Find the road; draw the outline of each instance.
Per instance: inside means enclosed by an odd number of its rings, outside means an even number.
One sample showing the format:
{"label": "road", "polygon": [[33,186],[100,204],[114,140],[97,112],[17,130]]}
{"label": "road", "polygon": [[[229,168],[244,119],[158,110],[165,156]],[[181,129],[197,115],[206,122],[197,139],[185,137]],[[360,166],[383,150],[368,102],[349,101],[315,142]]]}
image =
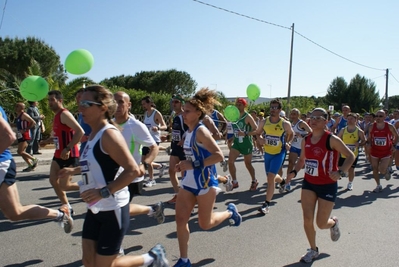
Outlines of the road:
{"label": "road", "polygon": [[[283,195],[276,191],[270,213],[263,217],[258,216],[257,209],[264,200],[266,185],[262,159],[256,157],[253,163],[261,186],[257,192],[249,192],[250,179],[241,158],[236,162],[240,186],[232,192],[218,194],[215,210],[225,210],[228,203],[235,203],[244,218],[241,227],[228,227],[228,220],[209,232],[199,229],[195,212],[189,223],[192,234],[190,238],[189,256],[194,266],[307,266],[298,261],[309,246],[302,227],[302,216],[300,202],[300,179],[295,180],[292,192]],[[346,178],[339,182],[339,195],[333,213],[340,219],[341,239],[335,243],[331,241],[328,230],[317,230],[317,241],[321,256],[311,266],[394,266],[398,264],[399,230],[398,198],[399,194],[399,179],[395,176],[389,181],[382,180],[384,190],[380,193],[372,193],[375,185],[370,173],[366,172],[363,157],[357,169],[353,191],[346,191]],[[48,220],[40,221],[8,222],[0,212],[0,266],[81,266],[81,231],[86,206],[80,201],[77,191],[67,195],[76,212],[74,229],[71,234],[66,234],[55,222]],[[158,242],[165,246],[168,258],[173,265],[179,256],[174,219],[174,205],[165,205],[166,222],[158,226],[154,219],[145,215],[132,218],[129,231],[122,243],[126,254],[141,254],[146,252]],[[19,173],[17,183],[22,204],[36,203],[47,207],[58,208],[59,202],[48,181],[49,165],[41,165],[34,173]],[[133,202],[146,205],[170,199],[172,192],[168,176],[158,180],[156,186],[145,190],[144,195],[134,198]],[[301,170],[297,177],[304,177]],[[166,161],[167,157],[160,159]]]}

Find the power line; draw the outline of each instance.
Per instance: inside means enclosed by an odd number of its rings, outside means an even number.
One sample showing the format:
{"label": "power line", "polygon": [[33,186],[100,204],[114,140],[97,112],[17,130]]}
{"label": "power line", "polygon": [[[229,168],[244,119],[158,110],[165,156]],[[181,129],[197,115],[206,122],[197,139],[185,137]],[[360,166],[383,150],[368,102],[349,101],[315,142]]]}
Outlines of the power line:
{"label": "power line", "polygon": [[[282,28],[291,30],[291,27],[287,27],[259,19],[230,10],[216,6],[197,0],[193,0],[193,1],[207,6],[227,12],[236,15],[253,20],[267,24]],[[372,67],[356,62],[338,54],[330,50],[310,39],[300,33],[296,31],[294,31],[295,33],[317,46],[345,60],[360,66],[367,68],[381,71],[385,71],[385,69],[378,68]]]}
{"label": "power line", "polygon": [[0,31],[2,27],[2,26],[5,13],[7,2],[7,0],[5,0],[5,5],[4,3],[3,11],[0,23]]}
{"label": "power line", "polygon": [[397,82],[399,83],[398,79],[396,79],[396,78],[390,71],[390,74],[396,81]]}
{"label": "power line", "polygon": [[256,18],[246,15],[236,12],[229,10],[216,6],[209,4],[198,0],[194,0],[192,1],[197,2],[201,4],[209,6],[213,8],[221,10],[229,13],[243,17],[260,22],[267,24],[273,25],[274,26],[279,27],[290,30],[292,28],[284,26],[269,22]]}

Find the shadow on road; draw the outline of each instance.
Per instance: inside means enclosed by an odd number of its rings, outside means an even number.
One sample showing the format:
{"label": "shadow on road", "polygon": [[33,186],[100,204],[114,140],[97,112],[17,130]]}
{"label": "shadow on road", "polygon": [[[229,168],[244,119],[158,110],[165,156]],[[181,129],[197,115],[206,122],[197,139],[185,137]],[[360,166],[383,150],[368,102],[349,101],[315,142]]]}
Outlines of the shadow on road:
{"label": "shadow on road", "polygon": [[31,260],[20,263],[12,264],[3,266],[6,267],[22,267],[34,265],[38,264],[43,262],[43,260],[35,259],[37,260]]}
{"label": "shadow on road", "polygon": [[330,255],[325,253],[320,253],[317,259],[316,259],[312,262],[311,263],[307,263],[301,262],[301,261],[286,265],[282,266],[285,267],[297,267],[308,266],[312,266],[315,261],[318,261],[325,258],[330,257]]}

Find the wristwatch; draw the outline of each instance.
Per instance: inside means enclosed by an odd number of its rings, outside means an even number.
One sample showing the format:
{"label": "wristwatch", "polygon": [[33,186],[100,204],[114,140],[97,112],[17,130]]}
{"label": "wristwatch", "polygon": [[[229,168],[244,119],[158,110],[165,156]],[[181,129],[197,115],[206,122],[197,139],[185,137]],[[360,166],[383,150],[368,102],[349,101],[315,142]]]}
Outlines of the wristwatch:
{"label": "wristwatch", "polygon": [[100,190],[100,194],[102,198],[106,198],[110,197],[111,193],[108,188],[109,187],[104,186],[106,187],[101,188]]}
{"label": "wristwatch", "polygon": [[201,162],[198,160],[196,160],[192,162],[193,167],[196,168],[200,168],[201,166]]}
{"label": "wristwatch", "polygon": [[347,175],[347,173],[346,173],[341,170],[338,171],[341,177],[346,177]]}

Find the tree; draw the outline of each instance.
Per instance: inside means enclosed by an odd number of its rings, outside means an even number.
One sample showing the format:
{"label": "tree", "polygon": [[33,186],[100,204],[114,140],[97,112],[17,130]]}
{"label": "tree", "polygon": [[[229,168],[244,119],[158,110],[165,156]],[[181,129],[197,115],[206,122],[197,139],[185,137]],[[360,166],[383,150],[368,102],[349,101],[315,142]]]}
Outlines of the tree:
{"label": "tree", "polygon": [[128,89],[133,89],[142,90],[151,93],[155,92],[156,93],[166,92],[169,94],[173,94],[192,95],[195,91],[197,84],[191,77],[187,72],[179,71],[173,69],[165,71],[142,71],[135,74],[134,76],[128,75],[127,76],[123,75],[117,76],[102,80],[100,83],[108,88],[117,87],[122,87]]}
{"label": "tree", "polygon": [[370,80],[357,74],[354,78],[351,79],[349,86],[346,82],[343,77],[338,77],[332,81],[329,87],[327,94],[325,98],[325,103],[329,105],[334,105],[334,110],[341,110],[342,104],[346,104],[350,106],[352,111],[358,112],[367,111],[371,110],[379,106],[381,101],[378,92],[376,92],[376,87],[374,83]]}

